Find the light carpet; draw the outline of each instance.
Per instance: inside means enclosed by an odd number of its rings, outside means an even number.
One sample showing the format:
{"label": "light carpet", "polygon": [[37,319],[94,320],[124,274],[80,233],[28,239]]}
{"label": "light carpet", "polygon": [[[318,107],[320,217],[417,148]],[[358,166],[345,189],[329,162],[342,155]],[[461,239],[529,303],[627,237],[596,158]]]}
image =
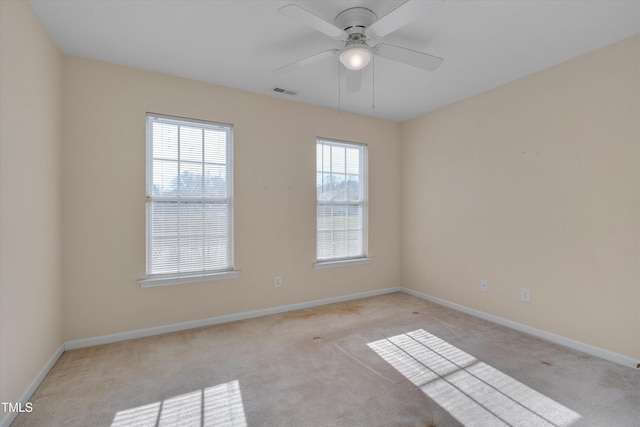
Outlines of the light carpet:
{"label": "light carpet", "polygon": [[33,412],[19,415],[12,426],[98,426],[117,427],[150,426],[420,426],[425,427],[464,426],[639,426],[640,414],[640,371],[603,360],[401,293],[392,294],[135,340],[65,352],[32,397]]}

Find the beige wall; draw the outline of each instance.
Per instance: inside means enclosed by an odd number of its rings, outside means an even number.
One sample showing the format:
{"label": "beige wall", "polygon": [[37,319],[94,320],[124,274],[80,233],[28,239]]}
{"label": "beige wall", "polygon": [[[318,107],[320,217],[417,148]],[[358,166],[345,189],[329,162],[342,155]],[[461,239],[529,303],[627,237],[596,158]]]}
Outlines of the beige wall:
{"label": "beige wall", "polygon": [[62,301],[60,256],[60,144],[61,96],[60,91],[61,55],[25,1],[1,0],[0,6],[0,267],[0,402],[15,402],[62,344]]}
{"label": "beige wall", "polygon": [[[640,36],[637,36],[402,124],[401,134],[402,193],[402,282],[404,286],[450,301],[639,359],[640,353],[640,130]],[[531,288],[531,304],[519,302],[520,287]],[[489,280],[489,293],[480,292],[480,279]]]}
{"label": "beige wall", "polygon": [[[63,64],[64,122],[63,223],[64,241],[64,340],[73,340],[199,319],[398,286],[400,277],[399,197],[399,124],[330,110],[155,73],[151,73],[65,55]],[[152,112],[229,123],[234,125],[235,203],[235,258],[239,279],[141,289],[136,281],[145,276],[145,112]],[[317,136],[367,143],[369,148],[370,183],[369,252],[374,259],[371,264],[315,271],[315,141]],[[274,288],[274,276],[282,276],[282,288]]]}

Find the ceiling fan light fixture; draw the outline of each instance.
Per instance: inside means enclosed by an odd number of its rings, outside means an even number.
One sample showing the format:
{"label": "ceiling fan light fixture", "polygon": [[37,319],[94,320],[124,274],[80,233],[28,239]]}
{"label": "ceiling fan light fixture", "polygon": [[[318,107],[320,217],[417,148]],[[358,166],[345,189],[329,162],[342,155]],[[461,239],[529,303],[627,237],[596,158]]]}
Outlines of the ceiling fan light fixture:
{"label": "ceiling fan light fixture", "polygon": [[373,54],[370,48],[363,44],[355,44],[346,47],[339,55],[339,60],[347,69],[355,71],[361,70],[368,65],[372,58]]}

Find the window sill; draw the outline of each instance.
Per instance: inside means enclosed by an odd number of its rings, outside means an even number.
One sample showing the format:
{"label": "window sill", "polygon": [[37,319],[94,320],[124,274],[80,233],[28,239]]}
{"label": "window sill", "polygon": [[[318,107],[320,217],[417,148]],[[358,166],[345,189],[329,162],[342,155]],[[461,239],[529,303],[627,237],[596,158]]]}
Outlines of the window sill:
{"label": "window sill", "polygon": [[339,260],[319,261],[314,264],[314,269],[322,269],[343,267],[364,264],[368,264],[372,262],[372,258],[359,258],[353,259]]}
{"label": "window sill", "polygon": [[153,277],[139,280],[138,282],[141,288],[155,287],[160,286],[185,284],[218,280],[233,279],[239,277],[239,271],[224,271],[226,272],[192,275],[188,275],[175,277]]}

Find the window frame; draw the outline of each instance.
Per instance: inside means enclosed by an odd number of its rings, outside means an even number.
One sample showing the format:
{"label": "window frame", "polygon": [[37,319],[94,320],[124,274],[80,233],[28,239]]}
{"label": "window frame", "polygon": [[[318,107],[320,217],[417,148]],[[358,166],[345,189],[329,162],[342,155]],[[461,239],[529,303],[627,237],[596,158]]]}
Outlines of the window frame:
{"label": "window frame", "polygon": [[[146,127],[146,151],[145,155],[146,165],[145,189],[146,193],[146,212],[145,216],[146,230],[146,241],[145,245],[146,259],[146,277],[138,281],[141,287],[149,287],[235,278],[239,276],[239,272],[234,269],[234,220],[233,157],[233,126],[228,124],[196,119],[159,114],[148,112],[145,117]],[[154,157],[152,127],[154,123],[165,123],[180,126],[200,128],[203,132],[207,129],[226,131],[225,150],[225,173],[226,197],[207,196],[202,188],[202,195],[194,198],[180,194],[180,186],[176,190],[176,195],[165,195],[155,198],[162,202],[174,202],[179,204],[189,200],[204,204],[221,204],[225,206],[227,217],[227,226],[224,230],[227,237],[226,253],[227,263],[223,268],[216,269],[191,271],[186,270],[169,273],[152,272],[153,233],[152,212],[154,205],[153,190],[154,180],[153,165],[155,161],[163,161]],[[201,161],[184,160],[180,158],[179,150],[175,160],[177,164],[179,177],[182,163],[199,165],[203,168],[210,163],[205,159],[203,146],[203,156]],[[206,228],[203,223],[202,233],[204,236]],[[176,223],[176,232],[179,237],[179,228]],[[178,147],[184,142],[178,141]],[[178,248],[182,247],[178,239]]]}
{"label": "window frame", "polygon": [[[368,210],[369,205],[368,186],[368,145],[363,143],[354,142],[322,137],[317,137],[315,142],[316,158],[315,162],[316,184],[316,248],[314,268],[319,269],[365,264],[370,263],[372,259],[369,256],[368,239],[368,219],[369,215]],[[360,187],[359,191],[360,199],[356,204],[353,200],[344,199],[344,203],[339,203],[342,201],[323,201],[318,198],[318,181],[317,177],[318,173],[324,173],[324,169],[319,169],[318,164],[318,147],[320,144],[348,148],[357,148],[359,151],[359,174],[358,172]],[[361,207],[361,233],[362,242],[361,253],[355,256],[319,258],[319,235],[318,210],[319,206],[347,206],[355,204]],[[348,174],[345,168],[345,175]]]}

